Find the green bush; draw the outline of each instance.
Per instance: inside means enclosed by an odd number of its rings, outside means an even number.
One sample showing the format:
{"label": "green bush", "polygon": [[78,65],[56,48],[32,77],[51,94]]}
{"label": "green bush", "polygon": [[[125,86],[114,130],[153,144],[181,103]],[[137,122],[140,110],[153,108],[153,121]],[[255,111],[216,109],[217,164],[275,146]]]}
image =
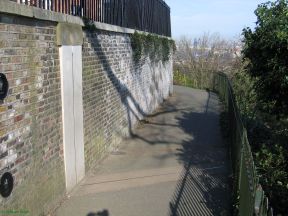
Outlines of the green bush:
{"label": "green bush", "polygon": [[255,88],[257,92],[258,100],[262,102],[263,106],[262,109],[266,112],[268,112],[281,115],[282,114],[288,115],[288,48],[288,0],[278,0],[275,2],[270,2],[260,5],[255,12],[257,19],[257,25],[254,31],[249,28],[244,29],[243,33],[244,37],[244,49],[243,51],[244,57],[248,62],[247,67],[247,71],[251,76],[256,78]]}
{"label": "green bush", "polygon": [[246,121],[246,126],[248,130],[248,137],[254,153],[255,161],[260,177],[260,182],[268,196],[276,214],[287,215],[288,191],[288,105],[288,4],[288,0],[278,0],[259,5],[255,13],[257,17],[257,25],[254,31],[249,28],[244,29],[243,33],[244,37],[244,47],[243,54],[246,62],[245,69],[247,69],[236,75],[234,85],[238,103],[243,117]]}
{"label": "green bush", "polygon": [[173,83],[175,85],[185,86],[188,87],[195,88],[195,84],[193,79],[187,75],[182,73],[178,70],[176,70],[175,72],[174,70]]}
{"label": "green bush", "polygon": [[258,100],[255,87],[256,79],[252,77],[244,70],[239,70],[234,75],[232,79],[233,87],[237,103],[242,116],[242,118],[248,133],[248,137],[252,150],[257,171],[260,178],[260,182],[266,194],[269,198],[269,200],[276,214],[287,214],[287,210],[286,203],[288,203],[288,143],[287,144],[288,136],[288,119],[284,117],[279,119],[279,115],[275,115],[263,111],[262,107],[264,102]]}

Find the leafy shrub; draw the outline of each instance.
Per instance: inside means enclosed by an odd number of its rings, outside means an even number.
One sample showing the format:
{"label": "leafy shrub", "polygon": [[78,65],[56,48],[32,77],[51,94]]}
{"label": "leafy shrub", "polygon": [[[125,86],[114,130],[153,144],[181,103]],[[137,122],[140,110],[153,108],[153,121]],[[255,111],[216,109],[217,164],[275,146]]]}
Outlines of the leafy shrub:
{"label": "leafy shrub", "polygon": [[270,2],[260,5],[255,12],[257,19],[257,25],[255,31],[253,31],[249,28],[244,29],[243,33],[245,46],[243,51],[244,57],[248,60],[247,71],[251,76],[256,78],[255,88],[258,96],[258,100],[263,102],[263,111],[278,114],[288,114],[288,48],[288,0],[278,0],[275,2]]}
{"label": "leafy shrub", "polygon": [[248,119],[247,124],[249,140],[255,157],[255,161],[260,177],[260,181],[271,202],[276,214],[282,214],[287,215],[288,191],[288,114],[288,9],[288,0],[278,0],[259,5],[255,13],[257,17],[257,25],[254,31],[249,28],[244,29],[243,33],[244,37],[244,47],[243,54],[247,63],[245,66],[246,70],[239,74],[240,78],[235,79],[238,84],[235,86],[237,98],[244,119]]}
{"label": "leafy shrub", "polygon": [[288,136],[288,129],[287,116],[279,119],[279,115],[275,115],[263,111],[262,107],[265,106],[263,101],[259,101],[255,91],[257,91],[255,87],[256,79],[252,77],[244,70],[239,70],[233,76],[232,80],[235,96],[248,133],[248,138],[251,145],[255,163],[261,184],[271,204],[274,209],[276,214],[287,214],[287,210],[286,203],[288,203],[288,143],[287,144]]}
{"label": "leafy shrub", "polygon": [[185,86],[188,87],[195,88],[195,83],[193,79],[188,75],[182,73],[178,70],[176,70],[175,72],[174,70],[173,83],[175,85]]}

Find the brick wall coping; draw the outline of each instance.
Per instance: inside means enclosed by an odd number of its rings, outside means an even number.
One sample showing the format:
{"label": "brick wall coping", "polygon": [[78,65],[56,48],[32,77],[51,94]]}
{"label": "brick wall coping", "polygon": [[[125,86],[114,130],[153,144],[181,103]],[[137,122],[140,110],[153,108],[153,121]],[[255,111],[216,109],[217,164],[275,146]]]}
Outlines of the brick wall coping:
{"label": "brick wall coping", "polygon": [[[46,10],[21,4],[16,3],[9,0],[0,0],[0,13],[9,14],[27,17],[34,18],[41,20],[51,21],[53,22],[75,24],[82,26],[84,26],[83,20],[79,17],[60,13]],[[121,33],[132,34],[137,30],[132,29],[104,23],[96,22],[94,22],[96,28],[100,30],[102,30]],[[141,32],[144,33],[148,33],[146,32]],[[160,36],[163,37],[167,37],[165,36]],[[140,32],[142,31],[137,31]]]}

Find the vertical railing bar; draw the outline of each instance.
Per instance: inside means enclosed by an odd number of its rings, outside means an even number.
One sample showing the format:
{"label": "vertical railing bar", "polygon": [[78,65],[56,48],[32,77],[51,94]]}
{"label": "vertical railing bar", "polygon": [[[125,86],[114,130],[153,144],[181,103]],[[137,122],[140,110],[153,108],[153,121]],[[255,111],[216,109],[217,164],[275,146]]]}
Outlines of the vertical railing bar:
{"label": "vertical railing bar", "polygon": [[105,20],[105,15],[106,17],[105,10],[105,0],[101,0],[101,11],[102,13],[101,22],[103,22],[104,24]]}
{"label": "vertical railing bar", "polygon": [[100,1],[96,0],[96,9],[95,7],[96,13],[96,20],[94,21],[98,21],[99,17],[99,2]]}
{"label": "vertical railing bar", "polygon": [[54,4],[55,6],[55,12],[59,12],[58,9],[58,5],[59,7],[58,2],[60,0],[55,0]]}
{"label": "vertical railing bar", "polygon": [[111,5],[111,1],[113,0],[107,0],[106,3],[108,18],[108,23],[111,24],[112,24],[111,19],[112,21],[112,16]]}
{"label": "vertical railing bar", "polygon": [[121,0],[121,26],[124,27],[125,27],[126,23],[125,18],[126,20],[126,14],[125,16],[126,11],[125,13],[125,7],[126,1],[125,0]]}
{"label": "vertical railing bar", "polygon": [[67,6],[68,2],[67,1],[69,0],[64,0],[64,13],[67,14]]}
{"label": "vertical railing bar", "polygon": [[91,7],[92,13],[92,19],[94,22],[95,18],[95,0],[91,0],[93,1],[90,3],[92,3]]}
{"label": "vertical railing bar", "polygon": [[83,0],[83,17],[87,17],[87,0]]}
{"label": "vertical railing bar", "polygon": [[98,20],[97,19],[97,15],[98,17],[97,13],[98,15],[97,6],[97,2],[98,1],[94,0],[94,21]]}
{"label": "vertical railing bar", "polygon": [[89,19],[92,20],[93,20],[93,1],[95,0],[89,0]]}
{"label": "vertical railing bar", "polygon": [[[155,26],[154,33],[157,33],[158,27],[158,23],[159,13],[159,8],[158,1],[157,0],[155,1],[156,3],[156,9],[155,13],[156,11],[155,22]],[[158,12],[156,12],[157,10]]]}
{"label": "vertical railing bar", "polygon": [[148,2],[149,1],[145,0],[145,3],[146,7],[144,9],[144,19],[143,23],[144,21],[143,25],[144,31],[147,31],[147,24],[148,10],[148,5],[149,7]]}
{"label": "vertical railing bar", "polygon": [[64,13],[67,14],[67,0],[64,0]]}
{"label": "vertical railing bar", "polygon": [[115,18],[114,22],[115,20],[115,25],[119,25],[117,26],[121,25],[119,23],[120,20],[119,19],[119,10],[120,12],[119,2],[121,1],[117,0],[115,2]]}
{"label": "vertical railing bar", "polygon": [[103,8],[103,23],[106,23],[107,21],[107,17],[106,19],[107,14],[106,9],[106,0],[102,0],[103,2],[102,6]]}
{"label": "vertical railing bar", "polygon": [[61,7],[62,9],[61,4],[61,0],[57,0],[58,4],[57,9],[59,10],[56,12],[62,13],[62,11]]}
{"label": "vertical railing bar", "polygon": [[81,1],[83,0],[76,0],[76,12],[77,16],[82,17],[82,6]]}
{"label": "vertical railing bar", "polygon": [[82,18],[85,17],[85,11],[86,9],[85,0],[80,0],[80,9],[81,13],[80,11],[81,14],[80,15]]}
{"label": "vertical railing bar", "polygon": [[96,17],[95,21],[97,21],[97,22],[101,21],[101,12],[100,7],[101,9],[101,4],[100,0],[97,0],[95,3]]}
{"label": "vertical railing bar", "polygon": [[76,2],[75,8],[76,14],[77,16],[81,17],[81,4],[80,0],[75,0]]}
{"label": "vertical railing bar", "polygon": [[92,21],[96,21],[97,19],[97,2],[98,1],[94,0],[94,20]]}
{"label": "vertical railing bar", "polygon": [[105,20],[105,0],[101,0],[101,9],[102,13],[101,22],[103,22],[104,24]]}
{"label": "vertical railing bar", "polygon": [[87,16],[89,20],[92,20],[91,9],[91,0],[86,0],[88,1],[87,8]]}
{"label": "vertical railing bar", "polygon": [[142,6],[143,1],[141,0],[140,1],[138,0],[138,2],[137,6],[138,10],[137,9],[138,13],[138,20],[137,20],[138,22],[136,24],[136,29],[137,27],[139,31],[140,30],[143,28],[141,28],[142,22],[142,10],[143,12],[142,8],[143,4]]}
{"label": "vertical railing bar", "polygon": [[129,28],[134,28],[134,29],[166,36],[171,37],[171,14],[170,7],[162,0],[17,0],[18,3],[36,7],[43,9],[82,17],[86,17],[91,20]]}
{"label": "vertical railing bar", "polygon": [[71,15],[74,15],[75,17],[76,13],[76,1],[74,0],[70,0],[70,1],[69,5],[70,3],[69,7],[71,11]]}
{"label": "vertical railing bar", "polygon": [[146,28],[148,32],[149,30],[149,20],[151,8],[150,7],[150,0],[147,0],[147,13],[146,24]]}
{"label": "vertical railing bar", "polygon": [[97,2],[98,4],[97,0],[94,0],[94,11],[95,17],[93,21],[96,21],[97,19],[98,14],[97,7]]}
{"label": "vertical railing bar", "polygon": [[113,3],[113,0],[109,0],[111,1],[108,1],[109,8],[110,20],[110,24],[113,24],[113,11],[112,7]]}
{"label": "vertical railing bar", "polygon": [[94,0],[89,0],[89,4],[88,8],[89,14],[89,20],[93,20],[92,15],[92,1]]}
{"label": "vertical railing bar", "polygon": [[109,2],[108,0],[108,7],[109,13],[108,11],[109,15],[109,19],[111,20],[109,20],[109,24],[113,24],[112,20],[113,18],[113,11],[111,2],[114,0],[110,0]]}
{"label": "vertical railing bar", "polygon": [[71,15],[72,13],[72,1],[74,0],[68,0],[68,14]]}
{"label": "vertical railing bar", "polygon": [[67,14],[68,14],[68,9],[67,11],[68,4],[68,0],[65,0],[64,9],[64,13]]}
{"label": "vertical railing bar", "polygon": [[153,0],[150,0],[150,7],[149,22],[149,31],[152,32],[152,28],[153,18],[153,8],[154,10],[153,5]]}
{"label": "vertical railing bar", "polygon": [[113,25],[117,25],[118,24],[117,21],[117,11],[118,13],[117,6],[117,1],[120,1],[118,0],[114,0],[113,3],[113,15],[114,13],[113,18]]}
{"label": "vertical railing bar", "polygon": [[112,19],[113,19],[113,15],[112,4],[113,6],[112,1],[114,0],[108,0],[108,7],[109,13],[109,17],[110,21],[109,19],[109,24],[113,24]]}
{"label": "vertical railing bar", "polygon": [[83,0],[78,0],[79,2],[78,11],[80,12],[78,12],[80,17],[83,17]]}
{"label": "vertical railing bar", "polygon": [[157,32],[160,36],[161,34],[161,27],[160,23],[162,19],[163,14],[162,13],[161,3],[162,2],[158,1],[158,10],[159,10],[157,22],[158,26],[157,27]]}
{"label": "vertical railing bar", "polygon": [[102,13],[101,6],[101,0],[98,0],[98,6],[99,16],[97,21],[101,22]]}
{"label": "vertical railing bar", "polygon": [[70,14],[73,15],[78,16],[78,12],[77,8],[78,4],[78,0],[72,0],[70,3]]}
{"label": "vertical railing bar", "polygon": [[159,19],[161,19],[161,11],[159,3],[159,1],[157,1],[157,11],[159,11],[157,14],[157,18],[156,22],[157,24],[156,33],[160,34],[159,33]]}
{"label": "vertical railing bar", "polygon": [[143,27],[144,31],[148,32],[146,31],[148,31],[147,28],[147,24],[148,10],[149,5],[148,4],[148,0],[143,0],[145,1],[144,14]]}
{"label": "vertical railing bar", "polygon": [[74,0],[68,0],[68,14],[71,15],[72,13],[72,1]]}
{"label": "vertical railing bar", "polygon": [[113,26],[114,25],[118,24],[115,22],[117,22],[116,17],[117,13],[116,6],[116,2],[117,1],[113,0],[113,17],[112,15],[113,19],[112,17],[113,21],[112,19]]}
{"label": "vertical railing bar", "polygon": [[107,0],[103,1],[105,2],[104,6],[105,12],[105,19],[106,17],[105,22],[108,23],[109,23],[109,16],[108,5],[107,7],[108,3],[107,5],[108,1]]}
{"label": "vertical railing bar", "polygon": [[98,2],[98,6],[99,16],[98,21],[101,22],[102,22],[102,0],[97,0]]}
{"label": "vertical railing bar", "polygon": [[104,12],[103,8],[104,10],[103,5],[103,0],[100,0],[99,5],[100,16],[100,20],[98,21],[103,22],[104,20]]}
{"label": "vertical railing bar", "polygon": [[97,6],[97,1],[95,0],[93,2],[93,12],[94,16],[93,21],[96,21],[97,19],[97,15],[98,17],[97,13],[98,15]]}
{"label": "vertical railing bar", "polygon": [[117,11],[116,4],[116,0],[114,0],[113,3],[113,25],[117,25]]}

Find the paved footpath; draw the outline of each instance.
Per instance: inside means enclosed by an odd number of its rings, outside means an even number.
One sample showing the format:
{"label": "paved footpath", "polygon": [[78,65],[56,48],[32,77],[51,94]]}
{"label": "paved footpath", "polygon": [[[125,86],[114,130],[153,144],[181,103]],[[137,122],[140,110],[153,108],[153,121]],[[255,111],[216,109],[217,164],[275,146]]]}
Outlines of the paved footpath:
{"label": "paved footpath", "polygon": [[133,137],[123,141],[118,150],[111,152],[107,158],[94,170],[84,180],[74,191],[69,199],[63,203],[56,213],[57,216],[183,216],[230,215],[231,197],[231,190],[229,177],[231,173],[228,151],[221,137],[219,122],[220,105],[216,95],[205,91],[175,86],[173,95],[153,114],[143,121],[135,131]]}

